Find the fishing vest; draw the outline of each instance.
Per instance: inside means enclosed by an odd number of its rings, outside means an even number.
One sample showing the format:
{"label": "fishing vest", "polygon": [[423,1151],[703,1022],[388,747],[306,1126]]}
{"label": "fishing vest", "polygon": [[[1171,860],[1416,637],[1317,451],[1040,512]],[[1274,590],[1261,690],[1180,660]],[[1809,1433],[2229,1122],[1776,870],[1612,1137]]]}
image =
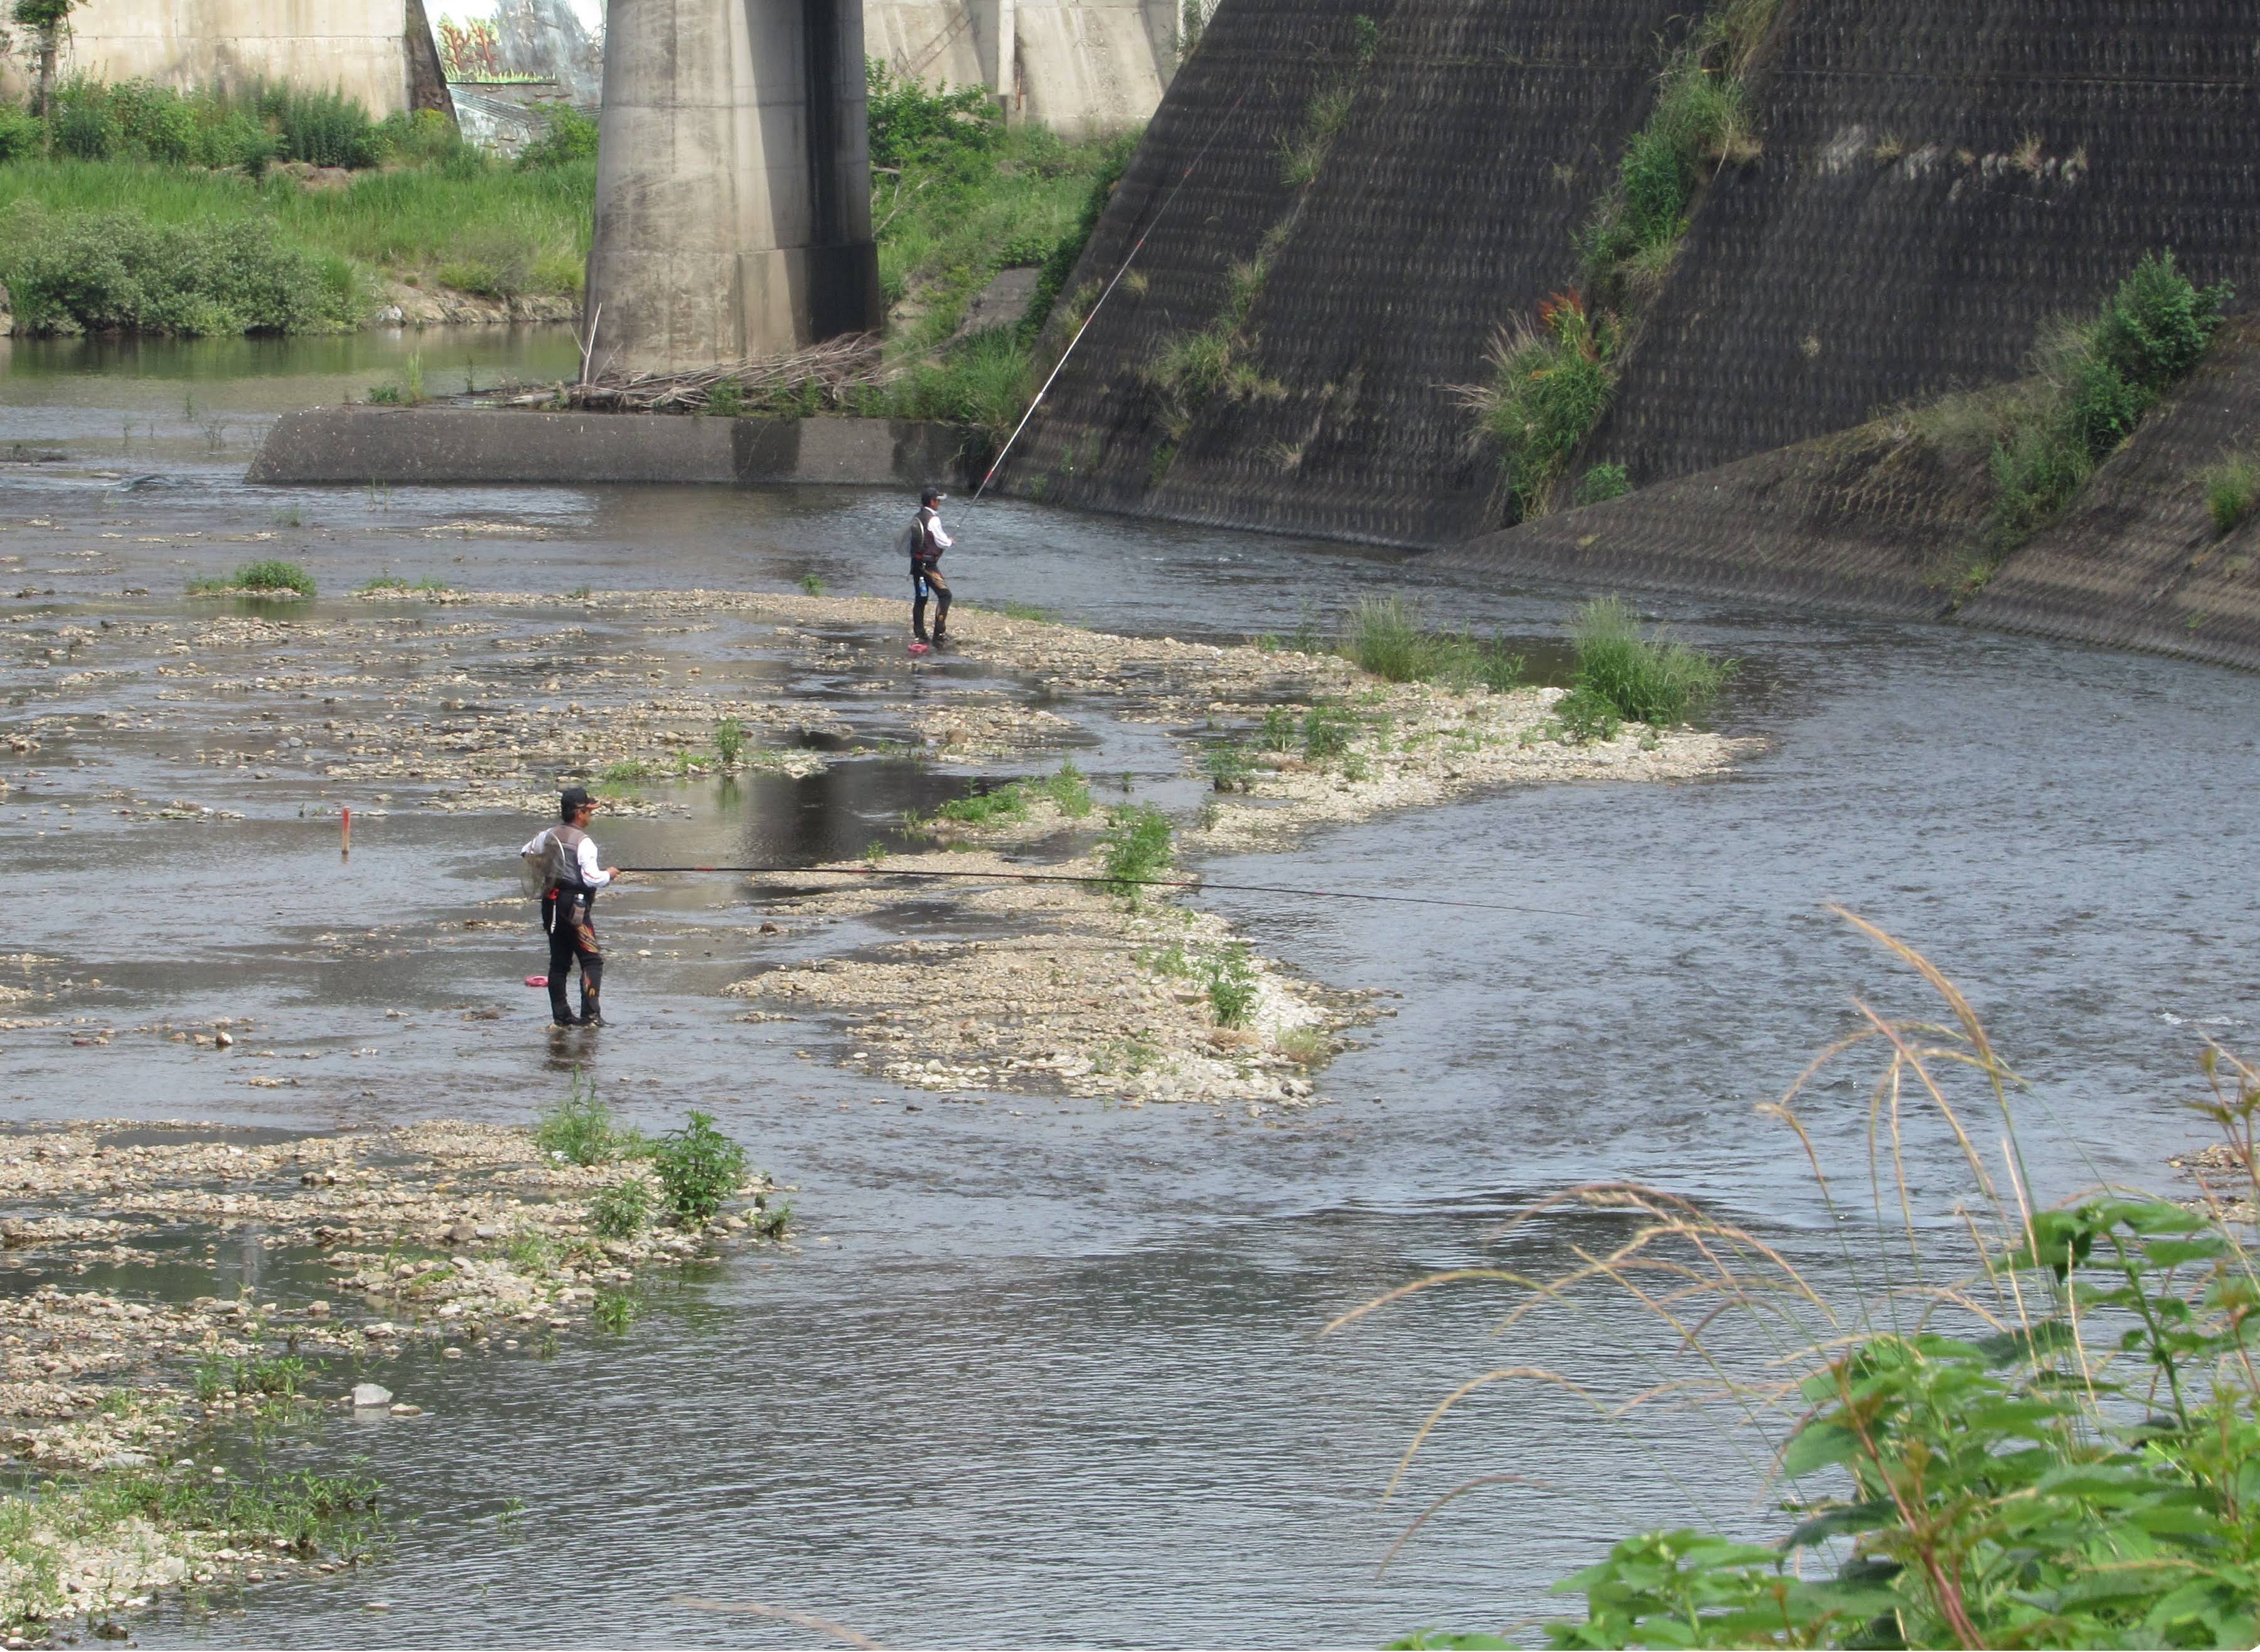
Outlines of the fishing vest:
{"label": "fishing vest", "polygon": [[579,846],[589,840],[586,833],[570,825],[561,824],[548,829],[540,841],[540,854],[526,857],[545,895],[558,888],[586,893],[578,860]]}

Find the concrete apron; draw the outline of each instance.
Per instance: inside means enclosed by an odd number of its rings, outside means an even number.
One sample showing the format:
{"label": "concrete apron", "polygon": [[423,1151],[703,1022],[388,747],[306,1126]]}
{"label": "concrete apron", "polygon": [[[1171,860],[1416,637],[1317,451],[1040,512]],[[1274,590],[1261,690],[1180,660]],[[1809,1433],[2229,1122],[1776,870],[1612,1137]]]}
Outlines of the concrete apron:
{"label": "concrete apron", "polygon": [[788,420],[708,417],[664,414],[554,412],[468,408],[351,406],[306,409],[285,415],[273,428],[247,474],[253,483],[635,483],[900,485],[969,478],[979,458],[979,438],[953,426],[921,422],[828,417]]}

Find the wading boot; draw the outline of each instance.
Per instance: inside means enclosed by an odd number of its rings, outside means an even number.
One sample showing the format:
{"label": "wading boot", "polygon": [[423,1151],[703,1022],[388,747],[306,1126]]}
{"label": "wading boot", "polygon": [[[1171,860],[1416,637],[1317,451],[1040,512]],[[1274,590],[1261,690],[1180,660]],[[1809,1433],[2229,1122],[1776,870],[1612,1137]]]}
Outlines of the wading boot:
{"label": "wading boot", "polygon": [[581,997],[581,1012],[579,1025],[596,1027],[606,1024],[601,1012],[599,992],[584,988]]}
{"label": "wading boot", "polygon": [[554,1023],[559,1027],[572,1027],[578,1024],[569,1008],[566,987],[562,983],[553,979],[547,989]]}

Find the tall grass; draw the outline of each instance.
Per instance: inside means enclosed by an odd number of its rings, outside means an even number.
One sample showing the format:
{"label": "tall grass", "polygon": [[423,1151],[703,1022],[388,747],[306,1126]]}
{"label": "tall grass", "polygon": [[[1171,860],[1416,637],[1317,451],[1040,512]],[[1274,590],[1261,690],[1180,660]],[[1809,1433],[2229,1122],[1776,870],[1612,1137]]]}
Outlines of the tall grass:
{"label": "tall grass", "polygon": [[1541,516],[1550,509],[1556,482],[1606,409],[1615,388],[1619,329],[1610,316],[1591,313],[1577,295],[1557,294],[1541,307],[1536,320],[1498,330],[1488,350],[1489,378],[1477,384],[1454,388],[1474,417],[1478,434],[1494,447],[1505,474],[1516,520]]}
{"label": "tall grass", "polygon": [[[2119,1188],[2075,1192],[2053,1205],[2033,1182],[2017,1140],[2013,1100],[2022,1086],[1963,993],[1927,959],[1870,924],[1842,914],[1922,978],[1943,1014],[1893,1021],[1858,1001],[1853,1028],[1760,1114],[1786,1127],[1784,1150],[1812,1165],[1839,1248],[1841,1277],[1824,1283],[1758,1233],[1663,1189],[1625,1182],[1583,1186],[1538,1202],[1510,1226],[1579,1211],[1615,1225],[1608,1244],[1578,1248],[1579,1265],[1553,1278],[1479,1268],[1421,1278],[1351,1311],[1328,1330],[1448,1282],[1511,1281],[1520,1292],[1498,1333],[1610,1292],[1649,1312],[1678,1357],[1668,1367],[1620,1344],[1589,1371],[1556,1371],[1505,1358],[1436,1406],[1398,1466],[1400,1481],[1431,1433],[1467,1395],[1499,1385],[1547,1385],[1615,1420],[1661,1405],[1734,1416],[1757,1436],[1776,1535],[1756,1544],[1691,1527],[1628,1535],[1557,1590],[1585,1597],[1584,1616],[1546,1626],[1555,1646],[2250,1646],[2260,1633],[2260,1528],[2250,1506],[2260,1476],[2260,1268],[2251,1234],[2260,1072],[2208,1046],[2198,1109],[2222,1136],[2212,1156],[2228,1185],[2204,1186],[2194,1206]],[[1842,1203],[1798,1103],[1856,1051],[1873,1051],[1880,1067],[1868,1093],[1865,1198]],[[1920,1209],[1902,1154],[1926,1117],[1967,1175],[1952,1221]],[[1462,1483],[1434,1508],[1485,1482],[1525,1478],[1511,1471]],[[1469,1644],[1468,1637],[1421,1637],[1404,1644]]]}
{"label": "tall grass", "polygon": [[1620,598],[1605,597],[1582,606],[1572,625],[1577,660],[1577,687],[1591,691],[1613,706],[1625,718],[1658,728],[1676,726],[1700,710],[1717,693],[1733,670],[1733,662],[1717,659],[1680,642],[1655,639]]}
{"label": "tall grass", "polygon": [[1431,630],[1425,625],[1418,605],[1400,596],[1361,598],[1350,609],[1336,650],[1365,671],[1395,682],[1433,681],[1463,690],[1479,685],[1500,693],[1511,690],[1521,681],[1524,660],[1499,638]]}

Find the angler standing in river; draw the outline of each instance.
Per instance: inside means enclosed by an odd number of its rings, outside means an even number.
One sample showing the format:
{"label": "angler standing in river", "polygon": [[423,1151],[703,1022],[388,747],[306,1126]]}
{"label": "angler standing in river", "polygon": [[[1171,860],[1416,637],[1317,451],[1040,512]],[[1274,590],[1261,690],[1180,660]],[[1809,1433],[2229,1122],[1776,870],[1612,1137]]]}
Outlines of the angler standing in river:
{"label": "angler standing in river", "polygon": [[[549,965],[547,983],[554,1022],[561,1027],[604,1025],[601,1007],[603,958],[593,923],[593,902],[597,892],[618,878],[619,868],[601,866],[596,844],[586,831],[595,807],[587,789],[575,785],[561,792],[560,824],[546,829],[520,850],[530,885],[539,889],[543,927],[549,937]],[[567,981],[576,959],[582,970],[581,1011],[577,1020],[568,1008]]]}
{"label": "angler standing in river", "polygon": [[931,642],[938,645],[947,642],[947,619],[953,595],[939,571],[938,563],[942,552],[954,543],[940,524],[938,504],[948,496],[930,485],[922,489],[920,507],[907,537],[913,594],[912,615],[914,640],[920,644],[929,641],[925,617],[929,594],[937,604]]}

